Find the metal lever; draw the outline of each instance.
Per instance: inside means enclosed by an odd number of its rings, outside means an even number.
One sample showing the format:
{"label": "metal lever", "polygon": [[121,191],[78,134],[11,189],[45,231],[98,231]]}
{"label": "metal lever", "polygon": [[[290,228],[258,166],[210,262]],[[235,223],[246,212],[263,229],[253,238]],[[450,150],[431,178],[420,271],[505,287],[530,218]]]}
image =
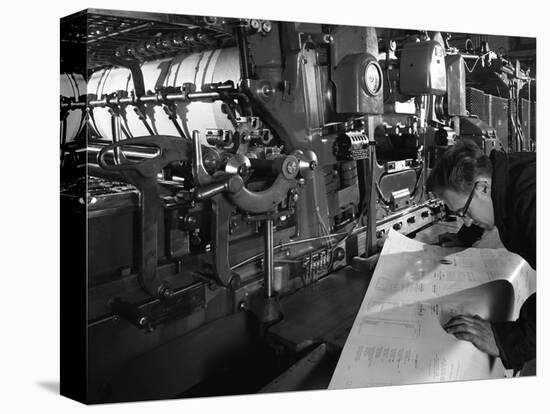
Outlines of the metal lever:
{"label": "metal lever", "polygon": [[199,186],[209,184],[213,181],[212,177],[206,170],[203,163],[202,151],[202,147],[200,141],[200,135],[199,131],[195,130],[192,133],[193,157],[193,161],[192,172],[194,181],[196,186]]}
{"label": "metal lever", "polygon": [[[98,155],[98,164],[104,169],[118,172],[130,183],[136,186],[140,192],[140,230],[139,234],[140,250],[138,281],[142,287],[152,296],[161,297],[167,290],[167,285],[162,282],[157,274],[157,265],[158,217],[161,204],[158,190],[157,175],[165,167],[174,161],[188,161],[191,157],[191,146],[189,142],[178,137],[164,136],[131,138],[111,144],[101,149]],[[134,162],[129,162],[124,158],[124,162],[120,164],[111,164],[106,162],[105,157],[109,151],[122,151],[123,147],[137,146],[156,147],[159,151],[155,157]]]}
{"label": "metal lever", "polygon": [[235,193],[239,191],[244,187],[244,183],[241,177],[237,175],[232,175],[225,178],[222,181],[203,186],[199,188],[195,191],[195,199],[198,201],[203,201],[221,193],[227,191],[230,193]]}
{"label": "metal lever", "polygon": [[[157,174],[165,167],[171,163],[177,161],[189,161],[191,149],[189,143],[179,137],[165,136],[161,135],[159,136],[148,136],[128,139],[113,143],[102,148],[98,155],[98,164],[103,168],[110,171],[125,172],[137,172],[141,178],[156,178]],[[151,158],[147,158],[134,162],[130,162],[123,158],[121,164],[110,164],[105,159],[106,154],[111,151],[116,152],[123,152],[124,147],[130,147],[137,146],[153,147],[158,149],[158,154]]]}

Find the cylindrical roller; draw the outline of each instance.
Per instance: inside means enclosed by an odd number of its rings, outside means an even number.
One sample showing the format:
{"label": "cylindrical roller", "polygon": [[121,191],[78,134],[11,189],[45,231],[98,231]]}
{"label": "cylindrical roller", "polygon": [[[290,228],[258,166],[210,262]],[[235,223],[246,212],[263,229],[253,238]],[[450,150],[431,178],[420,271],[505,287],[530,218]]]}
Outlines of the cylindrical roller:
{"label": "cylindrical roller", "polygon": [[[80,74],[73,74],[62,73],[60,76],[60,94],[62,98],[70,99],[73,102],[86,94],[86,83],[84,77]],[[85,107],[80,108],[68,109],[66,114],[64,126],[62,124],[61,144],[65,144],[73,141],[80,131],[84,124],[84,115]]]}
{"label": "cylindrical roller", "polygon": [[[114,67],[116,68],[107,68],[94,72],[90,77],[88,84],[88,93],[100,97],[106,94],[111,94],[118,91],[123,91],[127,92],[130,89],[131,75],[130,69]],[[108,107],[103,108],[99,107],[93,109],[91,122],[91,126],[101,138],[111,141],[113,140],[111,124],[111,115]],[[131,107],[127,107],[126,111],[122,111],[122,115],[127,119],[126,112],[133,112]],[[142,134],[132,132],[132,136],[150,135],[146,132]]]}
{"label": "cylindrical roller", "polygon": [[[202,91],[205,84],[232,81],[237,85],[239,78],[239,62],[236,48],[209,50],[197,53],[177,55],[173,58],[155,60],[144,63],[141,68],[143,75],[146,94],[153,94],[159,87],[180,87],[186,83],[194,84],[197,91]],[[206,129],[234,129],[231,123],[221,109],[222,101],[210,102],[196,101],[194,102],[176,102],[175,110],[178,122],[186,136],[190,138],[193,130],[201,132],[201,137],[207,137]],[[96,95],[99,99],[103,95],[123,91],[129,96],[134,90],[130,69],[116,67],[103,69],[93,73],[88,84],[88,93]],[[145,108],[146,119],[155,135],[179,136],[179,132],[163,107],[157,103],[146,103]],[[124,125],[133,137],[149,135],[147,129],[136,113],[134,106],[127,105],[121,113],[124,119]],[[107,108],[93,108],[94,121],[92,125],[103,139],[112,140],[110,114]],[[208,145],[205,138],[202,145]]]}

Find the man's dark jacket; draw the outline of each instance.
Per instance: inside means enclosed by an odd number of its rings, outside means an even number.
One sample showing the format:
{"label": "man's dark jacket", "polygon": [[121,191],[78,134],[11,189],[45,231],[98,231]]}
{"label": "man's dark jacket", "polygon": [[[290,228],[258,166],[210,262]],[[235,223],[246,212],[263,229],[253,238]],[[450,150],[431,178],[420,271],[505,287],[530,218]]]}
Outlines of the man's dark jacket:
{"label": "man's dark jacket", "polygon": [[[493,168],[491,192],[493,202],[495,222],[503,245],[510,251],[519,254],[536,270],[536,153],[506,153],[493,151],[490,156]],[[493,323],[492,327],[504,367],[516,370],[520,369],[524,363],[536,357],[536,294],[532,294],[521,307],[519,318],[514,322]],[[467,245],[471,245],[482,233],[472,225],[470,228],[464,227],[459,231],[459,238]]]}

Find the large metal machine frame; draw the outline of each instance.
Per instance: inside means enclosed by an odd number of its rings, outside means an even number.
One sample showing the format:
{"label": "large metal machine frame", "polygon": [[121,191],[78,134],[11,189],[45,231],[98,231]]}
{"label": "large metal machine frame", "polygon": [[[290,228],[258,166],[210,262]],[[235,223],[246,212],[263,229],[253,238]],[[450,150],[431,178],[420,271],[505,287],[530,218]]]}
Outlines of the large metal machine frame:
{"label": "large metal machine frame", "polygon": [[[92,403],[278,390],[272,381],[321,343],[331,371],[367,285],[377,254],[390,228],[411,236],[446,216],[443,203],[425,191],[425,178],[441,152],[460,139],[474,139],[483,150],[535,150],[531,96],[519,99],[533,80],[528,71],[500,56],[483,50],[462,50],[440,33],[304,23],[90,9],[61,19],[61,234],[63,351],[77,352],[78,358],[62,360],[62,393]],[[296,389],[322,388],[326,378],[313,384],[307,380],[293,383]],[[475,72],[467,69],[473,60],[485,62]],[[496,81],[507,96],[493,95]]]}

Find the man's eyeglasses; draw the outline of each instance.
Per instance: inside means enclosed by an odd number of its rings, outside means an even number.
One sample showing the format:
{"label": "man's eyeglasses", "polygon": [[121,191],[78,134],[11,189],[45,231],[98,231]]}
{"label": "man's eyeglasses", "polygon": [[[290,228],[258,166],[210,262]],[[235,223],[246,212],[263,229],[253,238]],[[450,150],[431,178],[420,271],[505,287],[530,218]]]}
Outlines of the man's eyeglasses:
{"label": "man's eyeglasses", "polygon": [[485,181],[476,181],[473,186],[472,190],[464,206],[460,209],[454,212],[459,217],[464,218],[467,214],[469,207],[476,189],[478,183],[483,182],[487,182]]}

